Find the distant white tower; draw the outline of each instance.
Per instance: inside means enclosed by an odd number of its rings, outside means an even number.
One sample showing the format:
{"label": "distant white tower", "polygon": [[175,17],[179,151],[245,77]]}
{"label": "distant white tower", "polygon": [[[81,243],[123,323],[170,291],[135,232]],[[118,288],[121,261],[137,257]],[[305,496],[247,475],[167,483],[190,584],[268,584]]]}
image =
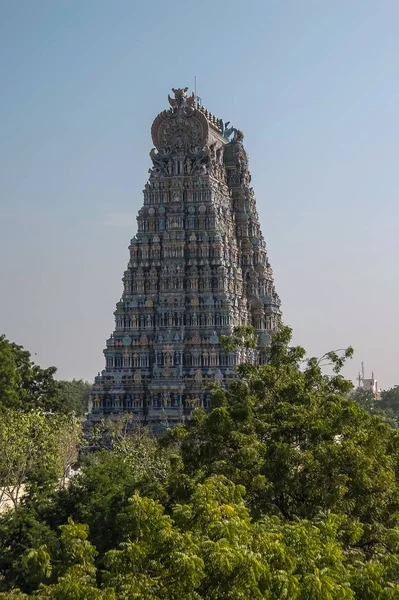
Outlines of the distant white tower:
{"label": "distant white tower", "polygon": [[380,400],[381,396],[381,392],[378,386],[377,380],[375,379],[373,370],[372,373],[371,378],[365,378],[364,371],[364,365],[362,361],[361,368],[361,374],[359,371],[358,378],[358,383],[359,381],[358,389],[362,389],[366,391],[372,392],[373,396],[376,401]]}

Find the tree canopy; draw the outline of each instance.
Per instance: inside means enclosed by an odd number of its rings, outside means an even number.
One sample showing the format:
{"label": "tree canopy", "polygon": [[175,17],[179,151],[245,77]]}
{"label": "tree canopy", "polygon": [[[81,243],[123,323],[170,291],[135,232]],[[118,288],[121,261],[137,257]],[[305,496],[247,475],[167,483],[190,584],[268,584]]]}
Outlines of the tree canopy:
{"label": "tree canopy", "polygon": [[7,340],[4,336],[0,336],[0,409],[13,408],[24,411],[32,409],[41,409],[45,411],[68,413],[73,413],[80,417],[87,413],[90,384],[81,380],[66,381],[62,380],[58,381],[54,378],[57,369],[54,367],[42,368],[34,363],[29,352],[22,347]]}
{"label": "tree canopy", "polygon": [[10,342],[4,336],[0,336],[0,408],[15,408],[25,410],[29,408],[40,408],[46,410],[51,410],[57,408],[57,384],[54,378],[56,367],[41,368],[32,361],[30,353],[21,346]]}
{"label": "tree canopy", "polygon": [[[342,377],[341,368],[353,350],[330,352],[320,359],[306,357],[304,348],[290,346],[291,331],[284,326],[276,333],[262,364],[254,364],[254,337],[251,328],[239,329],[225,342],[230,349],[240,347],[250,359],[237,368],[237,376],[227,390],[214,386],[210,411],[195,408],[189,423],[168,431],[162,438],[154,438],[139,423],[122,421],[103,423],[96,438],[96,452],[81,452],[79,473],[63,486],[61,473],[79,433],[71,416],[59,414],[58,436],[47,435],[48,415],[26,412],[20,433],[32,431],[31,419],[37,418],[37,440],[33,437],[31,463],[13,457],[7,474],[0,472],[4,483],[18,476],[18,463],[27,464],[27,491],[18,504],[0,517],[0,599],[33,598],[71,600],[208,600],[289,599],[298,600],[399,599],[399,431],[381,414],[365,410],[351,396],[351,384]],[[2,443],[13,437],[17,401],[3,404]],[[18,388],[18,372],[7,348],[1,363],[15,375],[11,386],[0,376],[0,385],[12,398],[10,387]],[[55,468],[53,479],[40,486],[40,461]],[[64,455],[60,450],[62,428],[69,429],[69,444],[63,441]],[[393,393],[385,399],[388,407],[396,403]],[[98,444],[106,432],[107,448]]]}
{"label": "tree canopy", "polygon": [[384,390],[380,393],[380,398],[376,399],[374,394],[372,391],[359,388],[351,392],[351,396],[359,405],[370,413],[383,416],[393,427],[399,428],[399,386],[397,385],[390,389]]}

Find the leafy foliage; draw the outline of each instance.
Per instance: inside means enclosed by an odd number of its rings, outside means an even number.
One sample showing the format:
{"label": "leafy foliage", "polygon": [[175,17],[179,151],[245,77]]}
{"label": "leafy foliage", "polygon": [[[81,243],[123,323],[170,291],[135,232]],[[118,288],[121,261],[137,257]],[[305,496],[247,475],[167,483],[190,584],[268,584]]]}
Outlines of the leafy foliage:
{"label": "leafy foliage", "polygon": [[359,388],[355,390],[351,393],[351,396],[359,405],[370,413],[384,417],[389,424],[394,427],[399,428],[399,386],[395,386],[392,388],[381,392],[380,400],[376,400],[373,392]]}
{"label": "leafy foliage", "polygon": [[[73,600],[219,600],[278,599],[309,600],[393,599],[399,597],[399,431],[374,410],[366,411],[352,397],[351,385],[339,374],[346,359],[352,355],[352,349],[330,352],[320,359],[306,359],[303,348],[290,346],[291,330],[282,327],[264,358],[265,364],[244,363],[237,368],[237,377],[228,390],[214,387],[211,411],[195,410],[188,426],[178,426],[159,441],[128,417],[101,425],[92,435],[90,447],[98,450],[81,455],[79,474],[63,485],[63,469],[80,434],[68,416],[57,416],[52,424],[44,414],[26,413],[21,421],[22,448],[14,448],[7,478],[18,478],[20,464],[26,464],[27,493],[19,504],[0,518],[0,600],[32,598]],[[224,342],[228,351],[238,350],[252,360],[256,352],[253,329],[238,329]],[[1,426],[5,442],[16,437],[16,414],[9,399]],[[46,484],[41,484],[42,463],[55,472]],[[13,361],[5,345],[1,364],[8,370]],[[390,411],[397,403],[394,391],[383,400]],[[0,378],[5,394],[18,387],[14,381],[7,391],[6,377]],[[35,437],[30,435],[35,418]],[[24,443],[32,456],[29,463]]]}
{"label": "leafy foliage", "polygon": [[43,369],[34,363],[29,352],[19,345],[9,342],[4,336],[0,336],[0,408],[14,408],[19,410],[28,411],[32,409],[40,409],[46,411],[59,412],[67,414],[73,413],[79,417],[87,413],[90,384],[81,380],[63,381],[57,381],[53,378],[56,372],[55,366]]}
{"label": "leafy foliage", "polygon": [[57,386],[56,401],[60,411],[67,413],[73,413],[77,416],[82,416],[86,414],[88,410],[89,394],[91,387],[89,383],[82,380],[77,380],[73,379],[72,381],[61,380],[57,382]]}
{"label": "leafy foliage", "polygon": [[71,466],[77,459],[78,445],[81,440],[81,426],[74,418],[42,413],[37,411],[25,412],[9,409],[2,414],[0,420],[0,509],[4,503],[10,502],[16,507],[24,491],[29,490],[31,496],[42,493],[47,490],[61,478],[63,484]]}
{"label": "leafy foliage", "polygon": [[380,409],[389,413],[397,419],[399,418],[399,386],[397,385],[390,389],[382,391],[381,395],[381,399],[378,404],[379,404]]}
{"label": "leafy foliage", "polygon": [[57,385],[53,377],[56,371],[55,367],[43,369],[33,363],[30,353],[17,344],[9,342],[4,336],[0,336],[0,408],[14,408],[27,411],[31,408],[40,408],[44,410],[54,410],[57,406]]}

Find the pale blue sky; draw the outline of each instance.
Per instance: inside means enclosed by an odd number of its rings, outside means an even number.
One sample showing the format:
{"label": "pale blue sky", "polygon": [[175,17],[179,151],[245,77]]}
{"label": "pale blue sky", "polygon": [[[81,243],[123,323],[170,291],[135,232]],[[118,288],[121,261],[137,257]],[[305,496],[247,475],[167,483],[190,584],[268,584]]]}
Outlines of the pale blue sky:
{"label": "pale blue sky", "polygon": [[398,265],[399,45],[399,2],[395,0],[270,0],[176,2],[121,0],[0,0],[0,331],[37,354],[40,365],[56,364],[61,378],[83,377],[90,380],[104,365],[102,350],[113,325],[113,312],[122,290],[122,277],[149,166],[150,126],[157,113],[166,108],[170,87],[192,86],[195,74],[203,103],[213,112],[244,131],[261,222],[284,311],[285,322],[294,328],[294,339],[314,355],[352,344],[357,354],[345,373],[353,379],[363,359],[368,373],[373,368],[382,388],[399,383]]}

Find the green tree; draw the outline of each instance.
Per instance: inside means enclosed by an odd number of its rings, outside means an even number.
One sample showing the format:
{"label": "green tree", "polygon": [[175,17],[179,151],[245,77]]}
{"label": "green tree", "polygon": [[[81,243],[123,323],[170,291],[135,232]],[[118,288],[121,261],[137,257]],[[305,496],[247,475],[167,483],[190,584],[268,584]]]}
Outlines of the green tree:
{"label": "green tree", "polygon": [[[397,490],[398,436],[381,418],[369,415],[347,396],[352,386],[339,374],[345,360],[352,353],[351,348],[341,354],[333,352],[320,359],[311,358],[306,361],[303,348],[289,346],[291,331],[283,327],[275,336],[269,352],[268,363],[263,365],[243,364],[237,368],[237,378],[227,391],[215,390],[212,401],[212,410],[207,414],[203,411],[197,411],[187,429],[174,431],[169,435],[173,438],[180,435],[184,470],[193,477],[223,474],[233,481],[246,486],[253,514],[274,513],[289,519],[297,517],[312,518],[321,510],[352,514],[370,522],[376,520],[385,521],[388,526],[396,524],[396,515],[399,507]],[[324,374],[324,365],[328,365],[333,372],[331,376]]]}
{"label": "green tree", "polygon": [[234,484],[222,476],[214,476],[197,485],[188,504],[175,506],[173,512],[176,523],[182,530],[193,532],[198,541],[200,555],[204,564],[204,577],[198,589],[201,598],[212,600],[243,600],[249,598],[263,598],[266,591],[266,581],[267,565],[262,561],[262,557],[253,544],[253,528],[248,510],[244,502],[245,488]]}
{"label": "green tree", "polygon": [[[115,600],[115,593],[111,590],[100,591],[97,586],[96,576],[97,570],[94,562],[98,552],[87,539],[87,526],[78,524],[77,525],[70,518],[68,524],[61,526],[61,549],[58,568],[58,575],[56,583],[48,585],[41,585],[36,596],[43,600]],[[51,569],[48,559],[48,554],[42,560],[47,564],[47,569]]]}
{"label": "green tree", "polygon": [[67,481],[71,473],[71,468],[78,462],[79,452],[83,450],[85,445],[83,435],[83,430],[80,421],[71,414],[67,415],[59,414],[56,418],[56,436],[57,454],[59,458],[61,467],[61,474],[60,481],[61,487],[65,487]]}
{"label": "green tree", "polygon": [[359,405],[370,413],[384,417],[389,424],[393,427],[399,428],[399,386],[396,386],[390,389],[382,391],[380,400],[376,400],[372,391],[359,388],[352,391],[350,395]]}
{"label": "green tree", "polygon": [[18,589],[15,589],[8,592],[0,592],[0,600],[27,600],[29,597]]}
{"label": "green tree", "polygon": [[[236,378],[227,390],[213,387],[211,411],[195,410],[189,425],[177,427],[160,440],[152,437],[130,417],[106,422],[93,430],[88,452],[80,458],[80,473],[69,481],[63,475],[74,460],[81,433],[70,415],[49,415],[4,410],[3,447],[9,453],[10,472],[18,473],[20,462],[27,492],[16,508],[0,517],[0,598],[82,600],[257,600],[309,600],[392,600],[399,597],[399,433],[373,406],[368,413],[351,397],[352,387],[339,373],[352,349],[330,352],[319,359],[306,357],[303,348],[290,346],[291,330],[281,327],[268,350],[257,350],[252,328],[238,329],[225,343],[229,351],[239,348],[249,361],[238,366]],[[17,447],[17,419],[22,414],[21,435],[31,442]],[[4,352],[6,370],[12,364],[10,348]],[[255,364],[254,357],[261,356],[263,364]],[[44,476],[46,464],[52,477]],[[28,424],[38,418],[35,429]]]}
{"label": "green tree", "polygon": [[376,412],[377,406],[376,402],[375,397],[372,391],[361,388],[358,388],[351,391],[350,396],[355,401],[364,409],[371,413]]}
{"label": "green tree", "polygon": [[105,556],[105,571],[104,579],[105,585],[115,589],[117,597],[123,600],[172,600],[177,599],[198,600],[196,590],[203,577],[203,561],[198,555],[199,549],[191,533],[180,532],[174,525],[172,519],[164,513],[164,508],[157,502],[148,498],[143,498],[136,492],[130,500],[129,505],[120,517],[119,522],[125,539],[116,550],[110,550]]}
{"label": "green tree", "polygon": [[151,436],[147,428],[137,425],[128,417],[124,417],[112,423],[102,423],[93,436],[95,441],[106,439],[112,449],[102,449],[81,457],[81,472],[74,477],[66,488],[57,498],[57,512],[65,519],[72,515],[75,521],[88,524],[90,531],[90,539],[102,553],[120,542],[120,534],[117,524],[117,516],[136,490],[143,494],[166,502],[168,497],[166,489],[172,467],[169,457],[171,452],[160,448],[155,438]]}
{"label": "green tree", "polygon": [[58,403],[56,399],[57,391],[57,385],[54,379],[56,368],[52,367],[42,369],[32,361],[30,353],[21,346],[10,342],[4,336],[0,336],[0,410],[4,407],[11,407],[26,411],[36,407],[45,410],[56,410]]}
{"label": "green tree", "polygon": [[392,388],[388,389],[381,392],[381,399],[376,403],[379,409],[383,411],[390,417],[395,420],[395,424],[397,425],[399,421],[399,386],[397,385]]}
{"label": "green tree", "polygon": [[62,415],[48,414],[37,411],[25,412],[9,409],[2,413],[0,421],[0,507],[7,502],[11,502],[15,509],[27,488],[33,494],[41,490],[47,490],[59,481],[64,484],[71,465],[76,461],[79,444],[82,438],[82,432],[81,425],[72,417],[66,417]]}
{"label": "green tree", "polygon": [[[13,588],[19,588],[26,592],[34,591],[42,581],[46,581],[48,573],[44,561],[39,562],[41,550],[43,550],[52,556],[58,554],[59,538],[57,529],[52,529],[32,505],[26,506],[22,503],[16,510],[5,512],[0,519],[0,591],[5,592]],[[38,555],[32,556],[37,551]]]}
{"label": "green tree", "polygon": [[86,414],[88,410],[89,394],[91,387],[87,381],[73,379],[72,381],[61,380],[57,381],[57,387],[56,398],[58,410],[67,413],[73,413],[78,416],[82,416]]}
{"label": "green tree", "polygon": [[44,473],[46,480],[52,482],[56,481],[59,464],[56,446],[56,439],[52,419],[41,413],[36,412],[24,413],[14,410],[8,410],[2,413],[0,421],[0,505],[8,499],[16,508],[26,485],[34,485],[42,481]]}

